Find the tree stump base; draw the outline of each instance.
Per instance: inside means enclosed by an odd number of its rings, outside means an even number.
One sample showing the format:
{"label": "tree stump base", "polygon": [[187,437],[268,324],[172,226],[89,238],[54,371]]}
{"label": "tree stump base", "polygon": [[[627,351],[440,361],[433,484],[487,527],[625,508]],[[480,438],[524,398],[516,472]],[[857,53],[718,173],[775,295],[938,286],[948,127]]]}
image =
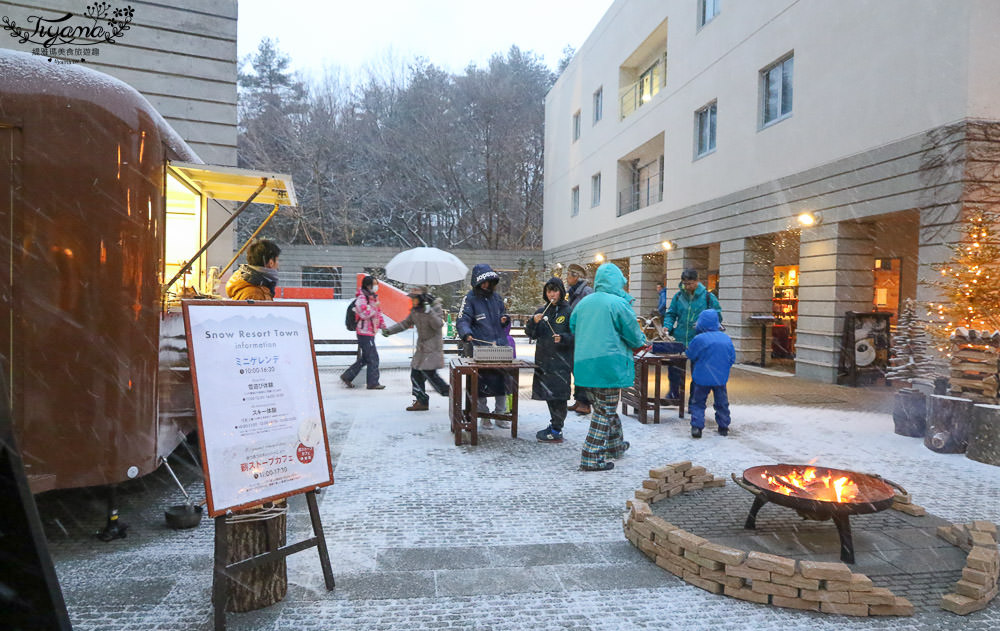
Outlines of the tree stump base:
{"label": "tree stump base", "polygon": [[893,412],[894,432],[899,435],[910,437],[924,437],[926,432],[927,406],[927,396],[922,392],[910,389],[904,389],[897,392],[895,396]]}
{"label": "tree stump base", "polygon": [[969,441],[970,421],[974,404],[971,400],[957,397],[933,395],[927,399],[927,425],[924,440],[925,446],[933,451],[940,453],[965,453]]}
{"label": "tree stump base", "polygon": [[1000,466],[1000,406],[979,404],[974,406],[973,410],[968,447],[965,455],[970,459],[991,465]]}
{"label": "tree stump base", "polygon": [[[225,608],[226,612],[245,612],[264,608],[282,600],[287,592],[287,560],[283,556],[280,560],[243,570],[236,571],[228,578],[229,584]],[[227,522],[226,528],[228,552],[226,560],[227,565],[279,548],[286,544],[286,514],[282,512],[271,517],[263,517],[265,509],[256,508],[233,513],[238,517],[261,515],[260,519]],[[283,500],[276,503],[276,507],[283,508],[288,504]]]}

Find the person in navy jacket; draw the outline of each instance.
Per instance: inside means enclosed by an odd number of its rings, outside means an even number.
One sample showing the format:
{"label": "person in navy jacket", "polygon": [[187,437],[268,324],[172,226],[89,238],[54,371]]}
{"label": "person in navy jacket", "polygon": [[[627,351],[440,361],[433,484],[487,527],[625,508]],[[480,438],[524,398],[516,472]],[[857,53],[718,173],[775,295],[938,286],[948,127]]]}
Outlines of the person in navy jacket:
{"label": "person in navy jacket", "polygon": [[700,438],[704,427],[708,392],[713,394],[715,418],[720,436],[727,436],[731,420],[728,398],[727,385],[731,368],[735,361],[735,353],[734,346],[729,336],[720,329],[720,320],[718,312],[713,309],[706,309],[699,315],[696,325],[696,334],[686,349],[686,355],[692,363],[692,379],[689,406],[691,417],[691,433],[693,438]]}
{"label": "person in navy jacket", "polygon": [[[460,338],[467,343],[474,345],[490,345],[509,346],[506,328],[510,322],[502,296],[494,290],[499,281],[499,276],[488,264],[477,264],[473,267],[471,282],[472,288],[464,297],[456,327]],[[495,397],[495,414],[507,413],[507,394],[513,391],[505,374],[496,370],[481,370],[479,374],[478,387],[478,412],[484,413],[488,411],[486,397]],[[497,420],[497,427],[510,428],[510,421]],[[482,428],[487,429],[492,427],[492,420],[482,419]]]}

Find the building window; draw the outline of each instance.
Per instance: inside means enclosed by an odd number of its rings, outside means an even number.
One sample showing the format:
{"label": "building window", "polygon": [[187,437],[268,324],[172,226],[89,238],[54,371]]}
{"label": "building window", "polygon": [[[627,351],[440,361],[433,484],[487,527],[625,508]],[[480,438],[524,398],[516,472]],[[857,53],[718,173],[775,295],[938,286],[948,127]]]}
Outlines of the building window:
{"label": "building window", "polygon": [[707,24],[719,14],[720,10],[720,4],[721,0],[699,0],[698,26],[701,27]]}
{"label": "building window", "polygon": [[793,55],[789,56],[766,68],[761,73],[762,127],[791,116],[793,101]]}
{"label": "building window", "polygon": [[717,102],[713,102],[695,113],[696,151],[696,157],[700,157],[714,151],[716,147],[716,134]]}
{"label": "building window", "polygon": [[580,137],[581,133],[581,114],[579,110],[573,115],[572,132],[572,139],[575,143]]}
{"label": "building window", "polygon": [[571,194],[571,216],[576,216],[579,214],[580,200],[580,190],[578,186],[572,189]]}
{"label": "building window", "polygon": [[592,194],[591,197],[591,207],[596,207],[600,205],[601,197],[601,174],[598,173],[592,176],[591,183]]}
{"label": "building window", "polygon": [[593,95],[593,123],[595,124],[601,120],[603,116],[603,88],[598,88]]}
{"label": "building window", "polygon": [[662,67],[658,60],[644,72],[640,76],[638,83],[638,105],[641,106],[649,101],[658,93],[661,86],[662,78]]}

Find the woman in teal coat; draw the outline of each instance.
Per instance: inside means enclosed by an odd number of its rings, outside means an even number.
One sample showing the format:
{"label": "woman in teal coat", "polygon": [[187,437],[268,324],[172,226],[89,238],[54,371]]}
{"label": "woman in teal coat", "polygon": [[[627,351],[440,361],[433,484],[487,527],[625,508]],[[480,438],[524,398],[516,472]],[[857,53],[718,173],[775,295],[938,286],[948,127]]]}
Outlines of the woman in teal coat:
{"label": "woman in teal coat", "polygon": [[587,471],[603,471],[613,469],[614,463],[605,461],[605,457],[620,458],[630,445],[623,440],[621,421],[616,412],[621,388],[631,386],[636,378],[632,350],[645,346],[647,339],[638,324],[632,305],[632,297],[624,291],[626,280],[620,269],[612,263],[605,263],[599,267],[595,276],[594,293],[582,299],[570,316],[570,328],[575,338],[574,361],[574,379],[578,385],[587,389],[593,409],[591,424],[582,452],[581,469]]}

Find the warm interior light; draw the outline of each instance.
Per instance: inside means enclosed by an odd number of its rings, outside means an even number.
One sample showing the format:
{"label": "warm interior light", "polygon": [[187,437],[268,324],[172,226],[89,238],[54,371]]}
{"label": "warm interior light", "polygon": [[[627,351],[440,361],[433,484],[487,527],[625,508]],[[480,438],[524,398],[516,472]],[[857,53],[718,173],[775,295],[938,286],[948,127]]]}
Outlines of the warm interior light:
{"label": "warm interior light", "polygon": [[799,223],[803,226],[807,227],[815,225],[818,223],[818,216],[810,212],[805,212],[798,215],[797,219]]}

